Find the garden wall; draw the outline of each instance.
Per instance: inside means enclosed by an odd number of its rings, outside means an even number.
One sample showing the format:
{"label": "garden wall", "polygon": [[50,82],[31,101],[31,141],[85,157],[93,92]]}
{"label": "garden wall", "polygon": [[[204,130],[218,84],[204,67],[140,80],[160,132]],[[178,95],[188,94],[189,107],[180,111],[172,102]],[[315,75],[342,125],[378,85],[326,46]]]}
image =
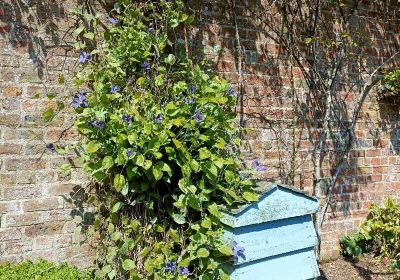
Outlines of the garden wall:
{"label": "garden wall", "polygon": [[[63,1],[8,0],[0,2],[0,222],[0,261],[17,260],[41,256],[51,260],[65,260],[83,267],[91,264],[92,254],[87,245],[76,249],[77,238],[74,234],[73,216],[82,209],[79,204],[79,189],[85,182],[85,176],[77,169],[62,173],[58,167],[74,158],[58,156],[47,144],[53,143],[57,146],[72,142],[78,137],[71,127],[73,121],[68,113],[57,115],[53,122],[45,123],[41,114],[48,108],[58,106],[54,100],[49,100],[47,96],[67,94],[70,78],[77,64],[77,54],[72,51],[74,42],[70,31],[76,20],[67,12],[75,5],[73,0]],[[304,73],[289,57],[285,48],[268,37],[269,30],[248,9],[263,10],[265,2],[245,1],[249,7],[239,3],[235,15],[232,11],[232,2],[218,1],[193,1],[188,3],[196,12],[198,22],[195,28],[188,30],[186,39],[190,46],[191,56],[203,50],[221,74],[231,81],[242,94],[238,104],[241,124],[248,129],[243,135],[243,147],[249,167],[256,158],[268,169],[257,175],[273,182],[290,183],[313,194],[325,195],[315,190],[314,164],[316,145],[315,133],[321,128],[321,123],[310,119],[322,120],[323,115],[311,110],[315,105],[308,86],[303,83]],[[329,202],[328,212],[321,230],[321,254],[324,259],[337,257],[339,253],[338,238],[355,229],[366,215],[369,205],[391,194],[400,199],[400,138],[398,106],[393,100],[378,101],[373,90],[368,96],[357,119],[356,144],[343,166]],[[381,15],[360,8],[357,18],[364,28],[364,37],[370,39],[369,47],[356,54],[365,62],[365,69],[356,69],[349,63],[341,73],[341,82],[335,110],[344,124],[358,101],[357,89],[364,87],[362,77],[391,56],[398,48],[398,26],[393,21],[383,25],[377,21]],[[335,156],[340,149],[340,142],[328,141],[323,156],[322,172],[327,179],[335,172]],[[340,135],[340,129],[332,134]]]}

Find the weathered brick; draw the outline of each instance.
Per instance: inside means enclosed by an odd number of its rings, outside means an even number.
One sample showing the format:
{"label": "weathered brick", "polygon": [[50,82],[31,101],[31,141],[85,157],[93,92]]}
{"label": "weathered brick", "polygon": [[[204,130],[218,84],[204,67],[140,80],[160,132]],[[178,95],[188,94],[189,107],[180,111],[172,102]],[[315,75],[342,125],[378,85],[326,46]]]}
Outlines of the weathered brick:
{"label": "weathered brick", "polygon": [[26,199],[30,199],[39,197],[43,193],[42,188],[35,186],[31,186],[27,185],[29,186],[21,186],[7,187],[3,189],[4,194],[2,198],[4,200],[8,200],[12,201],[13,200]]}
{"label": "weathered brick", "polygon": [[0,144],[0,155],[6,155],[19,154],[21,151],[22,147],[21,145],[13,144]]}
{"label": "weathered brick", "polygon": [[34,225],[28,225],[25,229],[24,234],[28,237],[34,237],[43,235],[45,236],[57,234],[64,233],[63,229],[68,222],[67,223],[63,221],[48,221],[43,223]]}
{"label": "weathered brick", "polygon": [[16,97],[21,95],[22,93],[22,89],[18,87],[12,86],[8,86],[3,89],[3,95],[7,97]]}
{"label": "weathered brick", "polygon": [[59,199],[55,198],[47,198],[45,199],[36,199],[25,201],[22,203],[24,211],[26,212],[37,211],[48,210],[62,208],[63,204],[62,203]]}
{"label": "weathered brick", "polygon": [[9,171],[24,170],[37,170],[44,169],[46,165],[46,164],[45,160],[37,158],[33,158],[29,159],[9,159],[5,161],[5,169]]}
{"label": "weathered brick", "polygon": [[0,125],[2,125],[10,127],[17,127],[20,123],[20,116],[16,114],[8,114],[0,113]]}
{"label": "weathered brick", "polygon": [[0,228],[0,241],[18,240],[20,240],[22,237],[21,229],[9,228]]}

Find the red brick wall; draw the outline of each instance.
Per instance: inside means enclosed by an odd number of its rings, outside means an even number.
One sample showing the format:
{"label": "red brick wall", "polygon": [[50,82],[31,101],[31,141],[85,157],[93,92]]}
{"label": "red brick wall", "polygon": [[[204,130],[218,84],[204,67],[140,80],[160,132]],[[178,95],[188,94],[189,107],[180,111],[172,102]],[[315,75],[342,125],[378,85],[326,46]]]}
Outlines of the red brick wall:
{"label": "red brick wall", "polygon": [[77,249],[72,245],[77,243],[77,238],[74,234],[75,225],[72,220],[73,206],[68,200],[72,190],[84,182],[84,176],[79,172],[73,171],[67,174],[60,172],[58,167],[69,159],[54,154],[45,148],[48,143],[64,144],[72,141],[76,136],[73,131],[62,132],[73,124],[69,115],[59,115],[53,123],[46,124],[42,118],[42,112],[51,106],[55,107],[55,102],[47,99],[48,94],[62,95],[66,93],[65,84],[57,82],[61,75],[69,77],[78,60],[73,52],[70,28],[75,20],[67,13],[74,1],[36,1],[8,0],[0,2],[0,183],[0,261],[10,261],[41,257],[56,261],[64,260],[84,266],[91,264],[90,258],[85,257],[88,247]]}
{"label": "red brick wall", "polygon": [[[58,116],[53,123],[47,124],[41,119],[41,112],[55,103],[46,98],[46,94],[66,95],[69,78],[77,63],[76,55],[72,51],[73,39],[68,35],[75,20],[67,13],[74,1],[7,0],[0,3],[0,218],[0,261],[33,258],[40,256],[53,260],[64,260],[83,266],[90,264],[88,246],[77,249],[73,246],[78,240],[73,234],[75,225],[71,218],[77,211],[69,201],[70,195],[86,181],[81,171],[73,170],[67,174],[61,173],[57,167],[69,160],[46,150],[47,143],[63,144],[72,142],[78,136],[71,130],[63,131],[71,126],[71,115],[65,114]],[[267,36],[268,30],[259,26],[254,16],[239,4],[237,11],[238,33],[243,54],[243,76],[242,106],[238,106],[242,125],[251,129],[244,132],[244,150],[248,164],[257,158],[268,168],[258,176],[274,182],[288,182],[292,159],[296,159],[293,170],[295,186],[312,192],[313,180],[313,156],[314,144],[313,131],[302,118],[312,106],[307,101],[308,91],[299,68],[295,64],[291,72],[286,51]],[[372,202],[379,202],[390,194],[400,198],[400,141],[398,106],[394,103],[382,104],[372,94],[364,104],[356,129],[357,145],[340,177],[321,233],[322,243],[322,257],[326,259],[335,257],[339,254],[338,237],[356,229],[366,214],[368,207]],[[234,23],[228,3],[220,1],[194,1],[190,2],[197,12],[199,21],[196,27],[188,31],[188,41],[199,50],[205,51],[219,72],[237,86],[240,80]],[[379,14],[360,12],[360,19],[371,21],[367,37],[372,39],[371,47],[363,51],[360,57],[367,62],[370,69],[392,53],[397,44],[398,36],[393,27],[376,25],[374,21]],[[346,108],[341,113],[350,111],[355,105],[356,95],[350,86],[358,83],[356,74],[348,67],[346,75],[341,76],[344,85],[340,95]],[[332,170],[335,152],[333,147],[323,162],[324,173],[328,177]],[[294,103],[290,92],[292,72],[295,85],[295,90],[301,105]],[[254,7],[259,7],[258,1],[245,1]],[[60,75],[66,76],[66,83],[59,84]],[[293,154],[293,144],[297,150]]]}
{"label": "red brick wall", "polygon": [[[257,175],[269,181],[290,183],[313,194],[314,151],[317,139],[315,136],[322,126],[322,114],[312,107],[317,103],[309,100],[313,98],[304,80],[304,76],[298,64],[290,63],[287,49],[269,37],[274,34],[273,30],[262,23],[261,19],[267,19],[277,29],[284,30],[281,17],[274,15],[277,1],[214,1],[210,0],[197,2],[199,24],[191,33],[191,38],[196,47],[206,52],[220,74],[240,87],[239,58],[241,55],[243,76],[242,93],[243,101],[238,106],[243,126],[247,129],[244,134],[244,143],[243,147],[249,168],[253,159],[259,159],[266,166],[267,171]],[[321,231],[321,258],[327,260],[339,256],[339,237],[355,231],[366,216],[371,203],[381,203],[383,199],[390,195],[400,199],[400,135],[399,100],[377,101],[378,85],[371,90],[363,105],[355,127],[356,143],[341,171],[329,205]],[[365,77],[396,52],[399,48],[399,26],[394,19],[386,18],[382,13],[391,14],[395,8],[383,5],[379,7],[360,5],[350,23],[354,25],[354,32],[361,32],[360,41],[365,41],[364,46],[360,46],[352,58],[343,62],[344,66],[340,73],[334,112],[342,118],[344,123],[350,119],[360,96],[359,89],[365,85]],[[323,154],[322,168],[323,176],[327,178],[331,177],[337,167],[334,160],[340,157],[340,146],[338,141],[327,140],[327,152]],[[327,10],[322,12],[320,21],[329,20],[334,10],[328,9],[326,5],[329,1],[322,1]],[[383,68],[388,68],[400,65],[398,58]],[[320,28],[317,37],[333,30]],[[236,28],[232,5],[236,2]],[[239,36],[241,52],[237,48],[236,32]],[[294,84],[295,100],[291,92],[291,78]],[[326,201],[322,191],[321,206]],[[307,63],[303,61],[302,66],[307,67]],[[356,61],[363,67],[356,67]],[[290,167],[295,158],[294,168]],[[356,1],[348,1],[349,6]],[[292,171],[294,181],[290,181]],[[337,134],[345,132],[338,129]],[[333,24],[332,28],[341,29]],[[320,122],[312,122],[318,118]]]}

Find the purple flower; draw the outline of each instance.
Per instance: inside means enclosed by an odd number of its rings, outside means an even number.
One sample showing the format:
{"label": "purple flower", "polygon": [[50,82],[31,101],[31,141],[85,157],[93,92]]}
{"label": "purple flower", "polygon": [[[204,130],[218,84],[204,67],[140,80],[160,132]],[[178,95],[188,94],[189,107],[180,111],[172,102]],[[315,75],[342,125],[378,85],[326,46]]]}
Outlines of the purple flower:
{"label": "purple flower", "polygon": [[258,171],[266,171],[266,168],[261,165],[263,164],[261,164],[259,159],[255,159],[257,160],[253,161],[252,165],[255,170]]}
{"label": "purple flower", "polygon": [[83,50],[80,54],[79,58],[79,62],[82,64],[86,63],[88,61],[92,58],[92,55],[84,51]]}
{"label": "purple flower", "polygon": [[163,119],[163,118],[162,114],[158,114],[155,118],[155,121],[158,123],[162,123]]}
{"label": "purple flower", "polygon": [[132,157],[134,155],[134,151],[131,149],[129,149],[126,153],[128,157]]}
{"label": "purple flower", "polygon": [[121,119],[127,123],[131,123],[132,121],[132,117],[129,115],[124,114],[122,117],[123,118]]}
{"label": "purple flower", "polygon": [[104,129],[105,127],[105,123],[101,121],[95,120],[91,120],[93,121],[89,121],[88,124],[92,126],[96,127],[100,129]]}
{"label": "purple flower", "polygon": [[165,266],[165,272],[170,273],[174,273],[176,269],[177,264],[175,263],[177,262],[167,262]]}
{"label": "purple flower", "polygon": [[55,147],[53,143],[50,143],[46,145],[46,147],[50,152],[55,153],[56,151]]}
{"label": "purple flower", "polygon": [[76,109],[79,108],[84,108],[88,107],[87,96],[87,92],[82,92],[80,93],[76,93],[78,94],[74,95],[73,100],[71,104],[72,107]]}
{"label": "purple flower", "polygon": [[190,273],[188,268],[186,267],[179,267],[179,273],[183,275],[188,276]]}
{"label": "purple flower", "polygon": [[147,62],[145,62],[141,64],[141,67],[147,72],[149,72],[151,69],[151,67],[149,63]]}
{"label": "purple flower", "polygon": [[118,24],[119,20],[118,22],[118,19],[111,17],[109,17],[108,20],[110,23],[115,25]]}
{"label": "purple flower", "polygon": [[118,85],[112,85],[111,89],[111,93],[119,93],[121,89],[120,88]]}
{"label": "purple flower", "polygon": [[233,86],[230,86],[230,87],[227,92],[227,94],[231,96],[236,97],[238,96],[237,92],[235,92]]}
{"label": "purple flower", "polygon": [[200,123],[201,122],[205,119],[205,116],[200,113],[201,112],[196,112],[194,116],[193,116],[196,122]]}
{"label": "purple flower", "polygon": [[189,91],[193,93],[197,91],[197,90],[196,86],[192,85],[189,87]]}
{"label": "purple flower", "polygon": [[189,105],[195,103],[196,99],[192,98],[192,99],[185,98],[184,101],[185,104]]}
{"label": "purple flower", "polygon": [[239,257],[246,259],[245,254],[244,256],[245,249],[242,247],[238,246],[237,242],[236,241],[232,241],[231,243],[231,247],[233,252],[233,259],[234,263],[237,263]]}

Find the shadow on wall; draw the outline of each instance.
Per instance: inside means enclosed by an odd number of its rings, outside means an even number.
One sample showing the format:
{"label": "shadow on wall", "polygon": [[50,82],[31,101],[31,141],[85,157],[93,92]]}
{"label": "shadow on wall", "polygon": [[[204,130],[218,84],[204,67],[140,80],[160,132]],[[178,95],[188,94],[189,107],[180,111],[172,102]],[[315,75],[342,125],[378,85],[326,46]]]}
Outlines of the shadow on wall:
{"label": "shadow on wall", "polygon": [[[362,203],[350,201],[350,194],[359,191],[359,186],[371,182],[370,174],[365,174],[359,164],[357,150],[376,149],[376,145],[359,136],[364,128],[351,125],[355,109],[367,82],[365,77],[399,49],[399,41],[394,24],[399,12],[391,1],[380,1],[376,4],[359,1],[332,10],[330,1],[323,1],[317,10],[312,4],[305,8],[301,4],[305,1],[219,1],[204,0],[193,3],[200,25],[193,33],[194,47],[211,46],[209,55],[215,63],[216,69],[224,74],[229,81],[240,86],[240,80],[243,79],[238,108],[242,126],[253,129],[242,136],[248,143],[246,153],[248,158],[258,157],[268,161],[270,173],[264,174],[269,180],[302,186],[303,179],[308,180],[305,187],[310,188],[316,168],[310,164],[318,156],[321,161],[321,178],[331,178],[338,172],[338,179],[329,202],[332,212],[341,212],[345,215],[362,207]],[[328,89],[332,92],[331,110],[332,114],[326,138],[321,141],[324,116],[327,110],[327,101],[325,93]],[[392,128],[392,147],[399,153],[400,128],[396,125]],[[337,17],[348,29],[343,39],[337,36],[340,32]],[[355,136],[355,148],[348,152],[347,147],[351,135]],[[321,39],[309,44],[304,43],[310,38]],[[343,41],[346,45],[344,57],[340,45]],[[327,195],[327,190],[321,189],[322,196]],[[320,144],[319,155],[314,152]],[[325,44],[333,39],[336,44]],[[296,52],[297,58],[293,58],[292,51]],[[289,15],[284,18],[284,10]],[[336,78],[331,82],[336,72]]]}
{"label": "shadow on wall", "polygon": [[[43,79],[48,65],[59,67],[65,65],[65,60],[56,66],[51,60],[54,56],[67,57],[69,52],[74,52],[73,46],[75,41],[72,35],[75,23],[78,19],[73,17],[69,12],[70,9],[75,8],[82,4],[83,0],[70,0],[65,1],[57,0],[4,0],[0,2],[0,38],[6,39],[9,46],[17,50],[21,53],[26,53],[33,62],[37,70],[38,78]],[[95,3],[103,8],[109,8],[113,1],[111,0],[100,0]]]}
{"label": "shadow on wall", "polygon": [[379,109],[380,117],[381,121],[380,126],[381,131],[385,133],[390,133],[390,149],[393,154],[400,154],[400,97],[385,97],[378,100]]}
{"label": "shadow on wall", "polygon": [[72,50],[72,46],[66,42],[63,35],[68,33],[70,30],[60,30],[60,25],[61,21],[65,21],[66,15],[65,9],[61,1],[41,0],[6,0],[0,2],[0,36],[6,39],[9,44],[15,49],[28,54],[30,59],[34,62],[39,78],[43,78],[47,57],[48,59],[48,48],[61,47],[65,49],[65,52]]}

